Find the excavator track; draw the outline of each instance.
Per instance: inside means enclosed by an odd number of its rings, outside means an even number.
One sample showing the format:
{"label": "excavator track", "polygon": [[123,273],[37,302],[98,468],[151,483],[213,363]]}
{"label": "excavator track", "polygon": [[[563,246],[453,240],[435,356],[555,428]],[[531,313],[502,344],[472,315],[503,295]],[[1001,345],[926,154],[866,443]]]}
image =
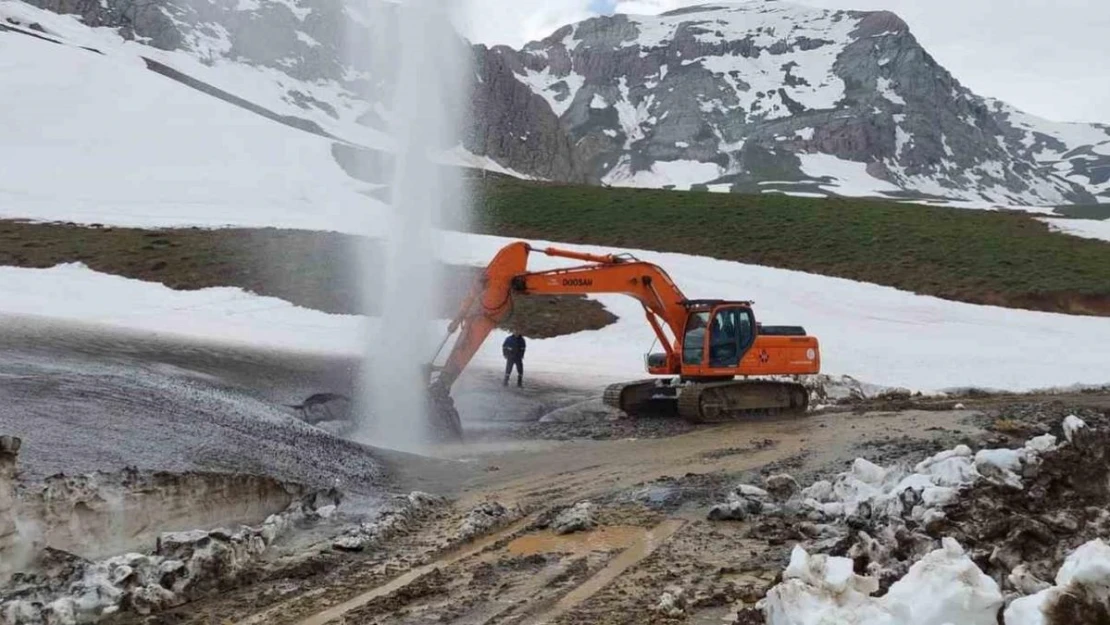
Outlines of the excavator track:
{"label": "excavator track", "polygon": [[678,384],[672,379],[648,379],[610,385],[605,391],[603,401],[608,406],[620,410],[632,417],[678,416],[692,423],[722,423],[764,416],[791,414],[803,415],[808,407],[808,390],[798,383],[761,380],[739,380]]}
{"label": "excavator track", "polygon": [[724,382],[696,383],[682,386],[678,395],[677,407],[679,415],[685,420],[696,423],[725,423],[763,416],[786,415],[803,415],[808,407],[808,390],[799,383],[758,380],[733,380]]}
{"label": "excavator track", "polygon": [[667,380],[653,379],[642,380],[613,384],[607,387],[603,397],[603,402],[609,407],[620,410],[633,417],[656,416],[677,416],[677,407],[675,403],[676,388],[667,384]]}

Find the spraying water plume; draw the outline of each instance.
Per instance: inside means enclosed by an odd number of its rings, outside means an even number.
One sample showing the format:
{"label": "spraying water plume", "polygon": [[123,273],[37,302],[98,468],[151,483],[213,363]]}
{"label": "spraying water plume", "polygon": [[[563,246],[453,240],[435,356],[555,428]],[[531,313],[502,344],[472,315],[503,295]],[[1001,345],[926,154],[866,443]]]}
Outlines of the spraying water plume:
{"label": "spraying water plume", "polygon": [[442,270],[437,254],[440,227],[463,224],[468,210],[461,170],[440,165],[438,156],[460,144],[462,115],[470,96],[466,92],[472,55],[452,27],[450,3],[436,0],[407,0],[395,6],[397,26],[387,58],[395,59],[393,89],[387,100],[389,131],[396,144],[391,193],[391,209],[381,266],[371,268],[381,285],[377,297],[381,323],[370,333],[359,400],[363,418],[360,438],[369,443],[413,451],[422,449],[430,439],[431,416],[428,405],[426,368],[440,334],[435,313],[443,308]]}

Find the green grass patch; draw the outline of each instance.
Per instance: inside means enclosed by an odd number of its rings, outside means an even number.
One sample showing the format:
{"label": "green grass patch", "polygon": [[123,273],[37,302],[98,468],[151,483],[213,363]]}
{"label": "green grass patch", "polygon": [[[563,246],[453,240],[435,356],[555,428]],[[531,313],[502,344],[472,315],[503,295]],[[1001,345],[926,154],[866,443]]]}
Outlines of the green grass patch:
{"label": "green grass patch", "polygon": [[477,182],[483,191],[476,227],[479,232],[526,239],[539,239],[693,254],[848,278],[961,301],[1082,314],[1110,315],[1110,244],[1051,232],[1045,224],[1025,215],[902,204],[872,200],[799,198],[779,195],[741,195],[526,183],[504,177]]}

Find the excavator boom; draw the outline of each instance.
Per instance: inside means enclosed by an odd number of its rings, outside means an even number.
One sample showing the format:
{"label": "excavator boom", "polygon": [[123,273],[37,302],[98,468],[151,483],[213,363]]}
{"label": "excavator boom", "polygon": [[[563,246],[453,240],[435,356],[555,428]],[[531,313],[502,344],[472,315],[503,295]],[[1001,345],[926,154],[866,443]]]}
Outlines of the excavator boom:
{"label": "excavator boom", "polygon": [[[684,401],[677,392],[663,391],[662,396],[671,395],[682,416],[695,420],[709,420],[704,413],[729,416],[733,410],[720,402],[745,410],[752,408],[752,396],[763,396],[754,402],[795,407],[806,402],[797,396],[803,389],[796,383],[768,382],[747,384],[748,391],[736,391],[745,384],[731,381],[735,376],[818,373],[817,339],[801,336],[759,336],[748,302],[689,300],[662,268],[627,255],[600,255],[550,248],[534,248],[526,242],[514,242],[501,249],[474,283],[449,326],[444,345],[455,332],[459,334],[443,365],[431,368],[429,393],[449,430],[460,430],[458,416],[450,399],[450,389],[493,330],[511,315],[513,298],[519,295],[623,294],[637,299],[664,352],[648,358],[650,374],[679,376],[679,381],[713,383],[688,393]],[[611,386],[605,401],[627,411],[646,406],[649,398],[658,394],[656,380]],[[585,262],[580,266],[528,272],[529,255],[535,253]],[[720,331],[706,332],[709,323],[733,323],[725,358],[703,356],[719,346]],[[703,407],[700,398],[692,405],[694,395],[718,397],[716,406]],[[732,322],[737,321],[748,329],[746,334]],[[691,361],[691,354],[697,353],[702,360]]]}

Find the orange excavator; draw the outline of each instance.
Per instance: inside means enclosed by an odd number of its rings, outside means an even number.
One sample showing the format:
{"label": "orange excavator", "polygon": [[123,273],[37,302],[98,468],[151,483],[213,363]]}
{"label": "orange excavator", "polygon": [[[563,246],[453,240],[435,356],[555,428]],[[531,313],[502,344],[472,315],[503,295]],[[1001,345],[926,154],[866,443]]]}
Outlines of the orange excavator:
{"label": "orange excavator", "polygon": [[[629,255],[597,255],[551,248],[537,249],[525,242],[514,242],[503,247],[478,277],[450,325],[439,352],[456,332],[460,334],[442,366],[429,365],[429,392],[434,420],[456,437],[461,436],[461,426],[449,390],[491,332],[511,315],[513,297],[536,295],[625,294],[638,300],[664,352],[646,355],[646,371],[653,376],[667,376],[610,385],[604,393],[604,403],[631,416],[675,414],[691,422],[710,423],[740,419],[753,414],[804,412],[808,404],[808,390],[799,382],[766,377],[817,374],[820,370],[819,343],[799,327],[762,325],[755,320],[751,301],[689,300],[662,268]],[[584,262],[579,266],[531,272],[526,268],[532,252]]]}

